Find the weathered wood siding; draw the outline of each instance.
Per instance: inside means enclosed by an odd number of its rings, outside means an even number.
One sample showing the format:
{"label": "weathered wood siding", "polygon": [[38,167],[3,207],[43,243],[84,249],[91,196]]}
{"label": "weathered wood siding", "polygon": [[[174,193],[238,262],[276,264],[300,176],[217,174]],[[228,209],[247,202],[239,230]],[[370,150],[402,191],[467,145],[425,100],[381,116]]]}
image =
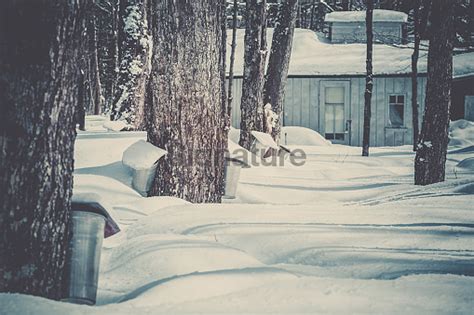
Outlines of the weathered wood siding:
{"label": "weathered wood siding", "polygon": [[[345,114],[346,121],[351,119],[351,131],[350,142],[348,138],[346,144],[361,147],[362,143],[365,77],[329,78],[319,78],[315,77],[301,78],[289,78],[288,80],[283,113],[283,125],[288,126],[300,126],[310,128],[324,135],[325,131],[322,122],[324,118],[324,110],[321,98],[322,89],[325,85],[324,82],[333,82],[349,87],[348,95],[349,103],[346,107]],[[371,139],[371,146],[389,146],[408,145],[412,144],[411,77],[376,77],[374,83],[374,89],[372,101]],[[389,123],[389,95],[405,95],[404,124],[404,128],[390,128]],[[242,80],[237,78],[234,83],[233,92],[234,98],[232,112],[232,126],[238,129],[240,125],[240,101],[242,85]],[[426,77],[418,77],[418,98],[420,105],[420,128],[423,114],[426,85]]]}

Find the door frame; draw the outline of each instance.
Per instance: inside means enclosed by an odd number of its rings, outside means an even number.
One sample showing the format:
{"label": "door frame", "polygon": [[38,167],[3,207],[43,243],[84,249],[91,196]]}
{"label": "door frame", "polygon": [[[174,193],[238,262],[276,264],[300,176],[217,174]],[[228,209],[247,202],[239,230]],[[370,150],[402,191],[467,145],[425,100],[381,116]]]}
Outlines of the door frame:
{"label": "door frame", "polygon": [[[344,87],[344,120],[346,124],[351,118],[350,108],[351,110],[350,101],[351,90],[350,92],[351,85],[349,80],[321,80],[320,83],[320,91],[319,96],[320,102],[319,110],[320,126],[320,130],[321,136],[325,137],[326,132],[325,119],[326,106],[325,105],[325,91],[327,87]],[[345,134],[344,141],[330,140],[332,143],[339,144],[349,145],[351,141],[351,134],[346,130]]]}

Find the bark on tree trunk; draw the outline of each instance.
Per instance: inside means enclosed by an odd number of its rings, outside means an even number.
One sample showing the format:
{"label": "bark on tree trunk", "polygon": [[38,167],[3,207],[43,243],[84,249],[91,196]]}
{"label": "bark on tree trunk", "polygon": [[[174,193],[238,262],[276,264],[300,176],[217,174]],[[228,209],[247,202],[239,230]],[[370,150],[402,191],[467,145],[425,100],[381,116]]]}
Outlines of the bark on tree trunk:
{"label": "bark on tree trunk", "polygon": [[431,36],[429,35],[430,31],[430,27],[429,22],[431,11],[432,4],[432,0],[421,0],[422,5],[419,13],[420,15],[420,22],[419,27],[420,25],[419,31],[421,40],[422,39],[427,39]]}
{"label": "bark on tree trunk", "polygon": [[100,79],[102,89],[103,103],[102,112],[110,114],[112,109],[116,87],[118,68],[118,22],[119,0],[96,0],[95,13],[97,29],[98,54]]}
{"label": "bark on tree trunk", "polygon": [[148,138],[151,143],[168,151],[167,155],[160,160],[152,190],[150,195],[175,196],[195,203],[212,202],[220,202],[223,189],[224,155],[227,148],[227,139],[225,130],[226,120],[225,61],[225,1],[182,1],[152,1],[152,29],[154,45],[151,78],[146,107],[148,126]]}
{"label": "bark on tree trunk", "polygon": [[311,30],[315,30],[315,11],[316,9],[315,0],[312,0],[311,8],[310,23],[310,28]]}
{"label": "bark on tree trunk", "polygon": [[469,9],[469,24],[468,22],[469,30],[469,34],[470,36],[469,41],[469,45],[471,52],[474,48],[474,0],[470,0]]}
{"label": "bark on tree trunk", "polygon": [[148,31],[147,10],[147,0],[122,0],[121,4],[120,17],[121,21],[120,32],[120,65],[117,82],[117,86],[112,115],[112,120],[123,120],[129,124],[133,129],[144,129],[144,107],[147,82],[151,68],[151,57],[152,41]]}
{"label": "bark on tree trunk", "polygon": [[413,136],[413,150],[416,151],[417,149],[419,133],[419,118],[418,95],[418,64],[420,45],[420,10],[421,0],[415,0],[414,7],[414,49],[412,57],[412,114]]}
{"label": "bark on tree trunk", "polygon": [[239,4],[238,0],[234,0],[233,7],[232,33],[231,51],[230,56],[229,75],[227,105],[227,118],[226,116],[227,122],[227,128],[230,129],[231,123],[231,115],[233,99],[233,93],[234,67],[235,62],[236,40],[237,31],[238,13],[238,4]]}
{"label": "bark on tree trunk", "polygon": [[267,71],[265,78],[264,93],[264,104],[271,103],[273,111],[277,114],[279,118],[273,130],[272,135],[276,142],[279,143],[282,124],[282,120],[283,106],[289,66],[292,48],[293,38],[296,21],[298,0],[285,0],[280,6],[278,14],[277,23],[273,33],[272,44]]}
{"label": "bark on tree trunk", "polygon": [[367,0],[366,23],[367,44],[366,77],[365,103],[364,110],[364,117],[363,140],[363,145],[362,156],[369,156],[370,136],[371,110],[371,103],[373,87],[373,67],[372,63],[373,55],[373,16],[374,4],[373,0]]}
{"label": "bark on tree trunk", "polygon": [[296,27],[298,28],[302,28],[302,19],[301,8],[301,4],[298,4],[297,10],[297,14]]}
{"label": "bark on tree trunk", "polygon": [[244,54],[244,69],[241,105],[241,131],[239,144],[248,150],[250,149],[252,142],[252,131],[264,132],[264,115],[263,90],[264,84],[265,64],[267,52],[266,41],[266,1],[254,0],[248,0],[246,3],[246,27],[244,43],[245,43]]}
{"label": "bark on tree trunk", "polygon": [[451,93],[453,69],[453,57],[454,1],[438,0],[433,0],[431,20],[433,29],[437,30],[435,35],[432,36],[430,43],[428,59],[428,77],[426,95],[426,103],[422,129],[416,155],[415,164],[415,185],[427,185],[444,181],[445,179],[445,168],[447,149],[449,140],[448,136],[449,126],[449,113],[451,101]]}
{"label": "bark on tree trunk", "polygon": [[96,23],[96,18],[93,10],[90,10],[90,14],[88,18],[88,30],[89,49],[88,53],[89,57],[89,74],[91,85],[91,89],[90,89],[92,105],[91,108],[94,114],[95,115],[99,115],[103,106],[102,101],[103,100],[101,84],[100,79],[99,64],[98,57],[98,49]]}
{"label": "bark on tree trunk", "polygon": [[79,74],[78,64],[80,58],[85,52],[83,32],[86,27],[86,15],[92,4],[91,0],[69,1],[29,0],[2,0],[0,4],[0,91],[0,102],[4,122],[0,130],[0,207],[0,292],[17,292],[57,299],[61,297],[61,286],[67,246],[70,200],[72,192],[73,150],[75,135],[74,116],[77,106]]}
{"label": "bark on tree trunk", "polygon": [[350,11],[351,9],[351,1],[349,0],[342,0],[342,10],[345,11]]}

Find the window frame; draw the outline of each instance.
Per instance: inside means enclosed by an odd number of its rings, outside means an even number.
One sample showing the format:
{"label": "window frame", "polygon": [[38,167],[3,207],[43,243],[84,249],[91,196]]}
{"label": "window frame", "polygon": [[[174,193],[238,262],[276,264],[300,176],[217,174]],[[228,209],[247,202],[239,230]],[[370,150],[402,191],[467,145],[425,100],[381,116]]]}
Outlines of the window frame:
{"label": "window frame", "polygon": [[[386,125],[388,128],[399,129],[406,129],[406,125],[407,103],[407,95],[404,93],[391,93],[387,95],[387,112]],[[401,106],[399,105],[403,105],[403,116],[402,118],[403,120],[401,125],[393,125],[390,118],[391,108],[391,106]],[[399,104],[398,99],[402,95],[404,99],[404,102]],[[396,102],[394,103],[391,102],[391,97],[396,97]]]}
{"label": "window frame", "polygon": [[[336,87],[340,87],[344,88],[344,123],[346,124],[347,120],[351,118],[350,113],[351,82],[348,80],[321,80],[319,83],[319,125],[318,132],[326,139],[326,131],[325,116],[326,112],[325,99],[326,95],[325,90],[327,88]],[[343,136],[343,139],[328,139],[333,143],[350,145],[351,141],[351,134],[346,131],[346,132],[339,134]],[[333,137],[337,138],[336,136]]]}

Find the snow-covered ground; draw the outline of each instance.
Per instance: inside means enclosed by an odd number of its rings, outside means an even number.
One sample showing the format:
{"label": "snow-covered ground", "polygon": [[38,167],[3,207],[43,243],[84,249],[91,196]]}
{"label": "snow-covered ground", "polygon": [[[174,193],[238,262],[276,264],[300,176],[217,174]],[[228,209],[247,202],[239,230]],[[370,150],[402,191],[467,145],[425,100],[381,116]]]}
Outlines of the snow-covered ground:
{"label": "snow-covered ground", "polygon": [[448,157],[446,182],[426,187],[413,186],[413,154],[410,147],[372,148],[370,158],[360,157],[360,148],[335,145],[302,146],[306,143],[325,144],[306,130],[292,130],[298,137],[298,144],[290,147],[302,149],[307,153],[306,164],[298,167],[287,163],[282,167],[255,167],[243,169],[236,198],[219,205],[209,204],[194,205],[175,198],[163,197],[144,198],[130,188],[130,173],[122,166],[121,159],[126,148],[145,136],[141,133],[102,133],[82,133],[76,144],[75,193],[96,192],[113,208],[124,231],[105,241],[102,256],[97,307],[80,306],[20,295],[0,294],[0,314],[122,314],[239,313],[410,314],[472,314],[474,306],[474,163],[469,163],[474,155],[474,144],[468,139],[474,131],[474,123],[454,123],[451,132],[454,140]]}

